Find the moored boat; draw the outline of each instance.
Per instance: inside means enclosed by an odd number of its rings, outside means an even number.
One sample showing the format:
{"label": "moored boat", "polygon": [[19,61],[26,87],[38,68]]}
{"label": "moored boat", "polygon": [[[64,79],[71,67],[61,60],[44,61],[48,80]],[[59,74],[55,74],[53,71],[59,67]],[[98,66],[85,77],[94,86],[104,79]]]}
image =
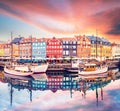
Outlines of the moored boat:
{"label": "moored boat", "polygon": [[33,74],[33,71],[30,70],[29,67],[25,66],[9,66],[11,67],[5,66],[4,69],[4,73],[18,76],[28,76]]}
{"label": "moored boat", "polygon": [[109,66],[98,66],[98,68],[96,64],[85,64],[85,67],[84,68],[79,70],[78,73],[79,76],[99,76],[97,77],[101,76],[105,76],[106,73],[107,75],[108,67]]}
{"label": "moored boat", "polygon": [[49,64],[47,63],[45,64],[39,64],[41,65],[36,64],[32,64],[30,67],[31,71],[33,71],[34,75],[35,74],[45,73],[47,71],[48,67]]}
{"label": "moored boat", "polygon": [[78,60],[72,60],[71,63],[71,67],[67,68],[64,68],[65,71],[69,73],[78,73],[79,67],[79,65],[80,61]]}
{"label": "moored boat", "polygon": [[11,56],[10,57],[11,59],[10,63],[5,65],[4,68],[4,73],[18,76],[28,76],[33,74],[33,70],[32,72],[28,65],[18,65],[15,61],[13,57],[13,45],[12,41],[13,43],[12,38],[13,38],[12,35],[12,31],[11,33],[11,44],[10,42],[11,48]]}

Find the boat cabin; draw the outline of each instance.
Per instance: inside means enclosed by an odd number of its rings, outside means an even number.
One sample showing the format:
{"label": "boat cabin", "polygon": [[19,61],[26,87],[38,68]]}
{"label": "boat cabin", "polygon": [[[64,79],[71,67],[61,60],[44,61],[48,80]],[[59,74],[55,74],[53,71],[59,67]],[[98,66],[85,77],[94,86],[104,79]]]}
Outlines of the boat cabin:
{"label": "boat cabin", "polygon": [[95,71],[96,69],[96,64],[85,64],[85,69],[84,67],[85,71]]}

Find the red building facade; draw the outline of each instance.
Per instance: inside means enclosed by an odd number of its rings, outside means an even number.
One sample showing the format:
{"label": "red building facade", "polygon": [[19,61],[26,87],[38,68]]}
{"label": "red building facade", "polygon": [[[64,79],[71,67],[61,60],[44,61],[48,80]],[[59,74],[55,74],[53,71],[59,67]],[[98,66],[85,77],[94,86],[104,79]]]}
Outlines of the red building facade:
{"label": "red building facade", "polygon": [[60,39],[54,37],[52,38],[47,40],[47,44],[46,53],[47,58],[61,58],[62,56],[62,43]]}

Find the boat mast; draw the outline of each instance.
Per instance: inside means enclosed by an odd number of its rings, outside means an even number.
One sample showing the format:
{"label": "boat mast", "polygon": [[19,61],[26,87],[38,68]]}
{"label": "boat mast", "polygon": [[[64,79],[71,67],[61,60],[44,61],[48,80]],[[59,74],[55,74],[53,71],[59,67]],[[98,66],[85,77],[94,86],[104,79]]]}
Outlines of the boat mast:
{"label": "boat mast", "polygon": [[31,48],[31,66],[32,64],[32,35],[30,36],[31,42],[30,40]]}
{"label": "boat mast", "polygon": [[98,85],[97,87],[98,83],[98,82],[95,83],[96,87],[96,105],[98,108]]}
{"label": "boat mast", "polygon": [[11,46],[11,64],[12,66],[13,58],[13,43],[12,45],[13,35],[11,31],[11,44],[10,42]]}
{"label": "boat mast", "polygon": [[97,48],[98,46],[97,45],[98,39],[97,35],[98,37],[97,30],[96,28],[96,60],[98,56],[97,52]]}

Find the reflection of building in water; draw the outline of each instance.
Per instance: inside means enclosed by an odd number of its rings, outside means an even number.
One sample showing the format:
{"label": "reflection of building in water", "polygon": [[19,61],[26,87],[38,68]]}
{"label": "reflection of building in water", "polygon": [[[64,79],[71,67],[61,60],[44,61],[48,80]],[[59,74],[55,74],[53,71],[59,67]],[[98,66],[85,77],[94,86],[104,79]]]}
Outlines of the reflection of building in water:
{"label": "reflection of building in water", "polygon": [[2,83],[6,82],[4,80],[4,75],[1,71],[0,73],[0,82],[4,82]]}
{"label": "reflection of building in water", "polygon": [[61,89],[61,85],[63,77],[64,76],[48,76],[47,87],[49,89],[53,91],[54,92],[55,92],[60,89]]}
{"label": "reflection of building in water", "polygon": [[47,81],[44,81],[40,80],[42,81],[36,80],[32,80],[32,84],[30,85],[32,85],[32,89],[35,90],[39,90],[37,89],[44,90],[47,88]]}
{"label": "reflection of building in water", "polygon": [[10,102],[12,106],[13,96],[14,96],[13,94],[14,88],[20,90],[24,89],[28,89],[30,96],[30,101],[32,101],[32,96],[33,90],[50,90],[55,93],[57,90],[61,90],[65,91],[68,90],[70,91],[70,95],[72,99],[73,90],[74,91],[79,91],[81,92],[83,97],[87,96],[86,95],[86,91],[89,90],[95,90],[96,94],[96,99],[97,105],[98,107],[98,96],[99,92],[98,88],[101,89],[101,100],[103,100],[103,87],[107,85],[107,84],[111,82],[111,80],[109,79],[105,81],[90,81],[75,79],[72,77],[56,76],[48,76],[48,78],[46,79],[37,80],[33,79],[23,79],[9,78],[5,78],[5,81],[8,82],[10,91]]}

